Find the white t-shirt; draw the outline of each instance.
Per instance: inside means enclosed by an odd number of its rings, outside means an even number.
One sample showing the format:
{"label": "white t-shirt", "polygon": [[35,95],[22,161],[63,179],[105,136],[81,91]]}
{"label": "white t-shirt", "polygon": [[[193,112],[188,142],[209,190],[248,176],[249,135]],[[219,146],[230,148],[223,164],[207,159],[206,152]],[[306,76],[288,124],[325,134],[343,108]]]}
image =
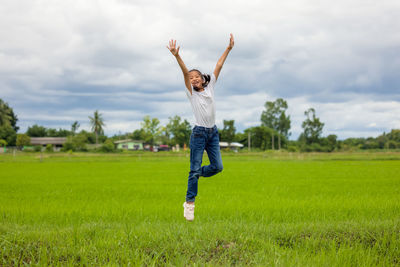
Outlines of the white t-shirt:
{"label": "white t-shirt", "polygon": [[216,111],[214,97],[214,88],[216,81],[216,77],[212,73],[210,81],[204,89],[204,91],[200,92],[195,91],[192,86],[192,95],[186,88],[186,92],[191,104],[195,119],[195,125],[204,127],[211,128],[215,125],[215,115]]}

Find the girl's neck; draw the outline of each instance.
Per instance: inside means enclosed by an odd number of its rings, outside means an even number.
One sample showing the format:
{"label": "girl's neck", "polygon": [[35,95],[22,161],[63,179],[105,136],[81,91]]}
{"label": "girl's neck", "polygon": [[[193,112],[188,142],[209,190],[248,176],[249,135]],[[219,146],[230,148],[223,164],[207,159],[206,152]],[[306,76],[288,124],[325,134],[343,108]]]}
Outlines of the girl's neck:
{"label": "girl's neck", "polygon": [[193,89],[198,92],[203,92],[205,90],[202,86],[202,88],[197,88],[196,86],[196,89]]}

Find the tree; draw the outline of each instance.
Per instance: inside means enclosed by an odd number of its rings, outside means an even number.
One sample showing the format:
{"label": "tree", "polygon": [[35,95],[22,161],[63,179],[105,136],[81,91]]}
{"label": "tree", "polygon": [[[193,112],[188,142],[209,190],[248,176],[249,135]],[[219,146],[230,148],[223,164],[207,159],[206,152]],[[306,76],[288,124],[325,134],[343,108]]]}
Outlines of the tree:
{"label": "tree", "polygon": [[184,146],[184,144],[189,144],[190,137],[191,133],[191,128],[190,124],[186,119],[182,121],[180,117],[176,115],[176,116],[173,117],[169,117],[169,122],[166,127],[168,131],[168,132],[172,134],[172,138],[170,142],[172,146],[173,145],[179,144],[180,146]]}
{"label": "tree", "polygon": [[387,134],[388,139],[391,140],[398,142],[400,142],[400,129],[392,129],[390,133]]}
{"label": "tree", "polygon": [[319,140],[321,136],[324,124],[316,117],[314,108],[310,108],[304,113],[307,118],[302,124],[302,127],[304,130],[302,134],[299,139],[304,139],[304,140],[306,144],[319,143]]}
{"label": "tree", "polygon": [[320,149],[317,151],[326,152],[331,152],[335,150],[338,147],[337,136],[332,134],[325,137],[321,138],[319,142],[320,146],[315,146],[312,148],[316,148]]}
{"label": "tree", "polygon": [[17,134],[16,142],[16,146],[21,147],[21,148],[25,146],[29,146],[31,143],[30,137],[26,134]]}
{"label": "tree", "polygon": [[388,141],[389,140],[386,134],[384,132],[383,135],[381,135],[376,138],[375,137],[375,141],[378,143],[378,147],[381,149],[385,148],[385,145]]}
{"label": "tree", "polygon": [[40,126],[35,124],[35,125],[28,127],[26,134],[31,137],[66,137],[70,135],[71,135],[71,132],[69,130],[61,129],[47,128],[43,126]]}
{"label": "tree", "polygon": [[140,140],[144,141],[145,137],[145,133],[143,129],[141,128],[142,129],[138,129],[133,132],[131,136],[132,139],[136,140]]}
{"label": "tree", "polygon": [[20,128],[16,125],[18,120],[17,116],[15,115],[12,109],[10,110],[11,122],[10,120],[11,125],[14,129],[17,132],[19,129]]}
{"label": "tree", "polygon": [[[251,139],[251,144],[250,144],[252,148],[258,148],[262,150],[265,150],[272,146],[270,145],[272,144],[271,140],[274,135],[274,130],[265,126],[256,126],[258,127],[253,127],[249,128],[244,131],[245,135],[243,136],[251,136],[250,141]],[[246,141],[247,143],[247,139],[246,137]]]}
{"label": "tree", "polygon": [[400,148],[400,130],[398,129],[392,129],[391,132],[386,135],[386,136],[388,140],[386,144],[385,143],[385,147],[391,149]]}
{"label": "tree", "polygon": [[357,149],[361,149],[365,144],[366,143],[366,139],[364,138],[348,138],[341,142],[342,144],[342,149],[347,150]]}
{"label": "tree", "polygon": [[220,133],[221,140],[224,141],[228,142],[229,144],[234,141],[236,129],[234,125],[234,120],[224,120],[223,123],[223,128]]}
{"label": "tree", "polygon": [[171,142],[171,134],[169,128],[165,126],[161,126],[160,129],[160,134],[158,140],[158,142],[162,144],[167,144],[168,146]]}
{"label": "tree", "polygon": [[10,145],[15,145],[16,137],[16,132],[19,128],[15,126],[17,119],[12,110],[8,105],[8,104],[1,99],[0,100],[0,139],[4,139],[6,143]]}
{"label": "tree", "polygon": [[103,134],[104,132],[103,128],[105,125],[101,114],[100,114],[97,109],[94,113],[94,116],[92,117],[89,116],[91,126],[91,130],[95,133],[96,139],[96,144],[98,144],[98,135]]}
{"label": "tree", "polygon": [[392,140],[389,140],[386,146],[388,149],[393,149],[400,148],[400,143],[397,142]]}
{"label": "tree", "polygon": [[368,137],[365,142],[361,148],[364,149],[378,149],[380,148],[380,144],[379,143],[376,139],[372,137]]}
{"label": "tree", "polygon": [[11,127],[11,119],[12,119],[11,115],[9,111],[10,109],[7,103],[0,99],[0,126],[6,125],[10,125]]}
{"label": "tree", "polygon": [[332,151],[336,149],[334,148],[336,148],[338,144],[337,139],[337,135],[332,134],[327,136],[328,145],[331,152]]}
{"label": "tree", "polygon": [[76,132],[80,126],[79,122],[77,121],[76,121],[71,125],[71,129],[72,135],[75,135]]}
{"label": "tree", "polygon": [[274,102],[268,101],[265,104],[266,110],[263,111],[261,117],[262,126],[265,126],[269,128],[273,129],[278,132],[278,149],[282,148],[281,147],[281,134],[287,138],[289,137],[290,133],[289,133],[291,121],[290,120],[290,116],[287,116],[285,113],[288,107],[287,102],[281,98],[277,98]]}
{"label": "tree", "polygon": [[143,122],[141,123],[143,131],[144,137],[144,141],[147,143],[151,143],[149,144],[154,145],[155,141],[157,140],[161,133],[161,127],[159,126],[160,122],[157,118],[151,118],[148,115],[143,118]]}
{"label": "tree", "polygon": [[248,132],[247,135],[244,131],[243,133],[239,132],[235,134],[235,136],[234,141],[237,142],[242,143],[240,144],[247,145],[248,143]]}
{"label": "tree", "polygon": [[47,128],[46,131],[46,136],[51,137],[66,137],[70,135],[71,135],[71,131],[59,128],[58,130],[53,128]]}
{"label": "tree", "polygon": [[1,126],[0,127],[0,139],[2,139],[6,141],[9,146],[14,146],[16,143],[16,132],[14,128],[10,125],[3,125]]}
{"label": "tree", "polygon": [[44,127],[36,124],[28,128],[26,134],[31,137],[46,137],[47,135],[47,129]]}
{"label": "tree", "polygon": [[[16,124],[18,120],[17,116],[15,115],[12,108],[5,102],[1,99],[0,100],[0,127],[4,127],[9,128],[6,126],[11,126],[13,130],[12,134],[9,139],[13,139],[14,138],[16,133],[19,129],[20,128],[16,126]],[[3,133],[9,131],[4,128]],[[15,143],[15,138],[14,141]]]}

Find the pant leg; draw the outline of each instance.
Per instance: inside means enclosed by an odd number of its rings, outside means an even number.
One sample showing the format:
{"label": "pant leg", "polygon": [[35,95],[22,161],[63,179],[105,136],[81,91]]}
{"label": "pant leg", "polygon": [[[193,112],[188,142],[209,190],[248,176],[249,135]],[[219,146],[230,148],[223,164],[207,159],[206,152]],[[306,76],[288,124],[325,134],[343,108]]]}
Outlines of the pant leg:
{"label": "pant leg", "polygon": [[198,180],[201,174],[201,170],[202,159],[205,147],[206,141],[205,131],[195,127],[192,132],[190,139],[190,170],[188,180],[188,186],[186,196],[186,202],[194,202],[197,195],[198,189]]}
{"label": "pant leg", "polygon": [[220,150],[219,139],[219,135],[216,126],[214,131],[208,135],[208,139],[206,143],[205,149],[207,153],[209,158],[210,164],[206,166],[203,166],[202,169],[201,175],[205,177],[209,177],[214,175],[222,171],[223,169],[222,159]]}

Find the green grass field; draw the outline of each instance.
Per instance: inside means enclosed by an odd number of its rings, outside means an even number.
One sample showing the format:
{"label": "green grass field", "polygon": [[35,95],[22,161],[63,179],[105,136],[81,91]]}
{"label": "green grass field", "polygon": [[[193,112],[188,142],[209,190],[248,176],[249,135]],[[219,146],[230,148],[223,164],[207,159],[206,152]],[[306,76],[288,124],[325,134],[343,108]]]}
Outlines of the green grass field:
{"label": "green grass field", "polygon": [[0,266],[33,265],[71,266],[106,265],[176,265],[191,265],[334,266],[400,266],[400,153],[320,154],[259,153],[253,154],[223,154],[224,172],[210,178],[201,178],[195,212],[195,222],[185,222],[182,205],[186,191],[189,159],[187,154],[158,153],[126,154],[45,154],[41,163],[40,154],[8,154],[0,155]]}

